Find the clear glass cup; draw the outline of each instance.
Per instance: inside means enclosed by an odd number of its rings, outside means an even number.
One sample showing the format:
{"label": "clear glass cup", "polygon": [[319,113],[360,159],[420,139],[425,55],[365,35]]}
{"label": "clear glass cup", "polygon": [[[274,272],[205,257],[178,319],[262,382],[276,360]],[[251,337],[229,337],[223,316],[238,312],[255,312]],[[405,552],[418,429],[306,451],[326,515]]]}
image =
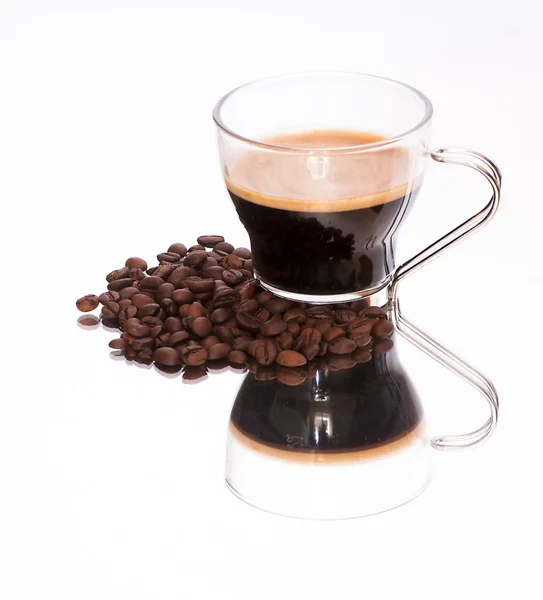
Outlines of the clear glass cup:
{"label": "clear glass cup", "polygon": [[[410,86],[385,78],[353,73],[318,72],[278,76],[246,84],[225,95],[216,105],[213,114],[217,126],[220,157],[225,182],[238,214],[250,237],[254,271],[264,287],[283,297],[304,302],[342,302],[370,296],[394,283],[398,276],[417,268],[490,218],[497,208],[499,189],[499,172],[489,160],[477,153],[461,150],[430,150],[432,105],[426,96]],[[402,265],[396,265],[395,246],[397,232],[420,188],[429,157],[437,161],[465,165],[482,173],[493,186],[493,197],[485,209]]]}

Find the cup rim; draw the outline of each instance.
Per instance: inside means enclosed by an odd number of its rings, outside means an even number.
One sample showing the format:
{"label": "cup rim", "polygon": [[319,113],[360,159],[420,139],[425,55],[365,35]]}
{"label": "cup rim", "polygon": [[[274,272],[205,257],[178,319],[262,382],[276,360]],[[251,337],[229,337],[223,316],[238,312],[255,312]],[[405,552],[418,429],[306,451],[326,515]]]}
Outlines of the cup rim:
{"label": "cup rim", "polygon": [[[431,120],[433,113],[433,106],[428,97],[416,88],[407,84],[394,79],[382,76],[351,71],[344,71],[329,70],[325,71],[307,71],[288,73],[252,80],[233,89],[221,97],[213,109],[213,119],[217,127],[225,133],[243,142],[265,149],[286,152],[300,152],[307,153],[317,151],[329,153],[341,153],[371,150],[396,143],[406,137],[425,126]],[[339,75],[363,77],[396,85],[414,94],[424,104],[424,114],[421,120],[413,127],[399,134],[376,141],[353,146],[317,148],[286,146],[256,140],[238,133],[227,126],[221,116],[221,110],[225,103],[236,93],[248,87],[262,83],[294,77],[309,76],[318,76],[320,75]]]}

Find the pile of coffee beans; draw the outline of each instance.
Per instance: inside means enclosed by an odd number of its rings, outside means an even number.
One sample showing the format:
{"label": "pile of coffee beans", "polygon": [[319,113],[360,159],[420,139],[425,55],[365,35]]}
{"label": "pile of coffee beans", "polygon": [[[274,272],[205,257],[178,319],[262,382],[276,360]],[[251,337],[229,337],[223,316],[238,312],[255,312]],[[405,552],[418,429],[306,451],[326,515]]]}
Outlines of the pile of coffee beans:
{"label": "pile of coffee beans", "polygon": [[183,366],[193,369],[194,376],[205,372],[205,365],[215,365],[225,361],[234,366],[245,366],[266,373],[294,381],[297,368],[309,373],[325,361],[330,368],[345,368],[371,359],[373,353],[386,353],[392,348],[393,326],[382,309],[362,300],[338,305],[306,305],[281,298],[263,289],[254,277],[250,249],[236,248],[217,235],[198,236],[197,244],[187,248],[183,243],[172,244],[167,251],[157,255],[158,265],[148,268],[146,260],[136,257],[127,258],[124,266],[106,275],[107,291],[98,296],[91,294],[77,300],[76,305],[81,312],[89,312],[102,305],[101,320],[106,327],[118,329],[123,333],[109,344],[111,348],[121,351],[127,359],[171,368]]}

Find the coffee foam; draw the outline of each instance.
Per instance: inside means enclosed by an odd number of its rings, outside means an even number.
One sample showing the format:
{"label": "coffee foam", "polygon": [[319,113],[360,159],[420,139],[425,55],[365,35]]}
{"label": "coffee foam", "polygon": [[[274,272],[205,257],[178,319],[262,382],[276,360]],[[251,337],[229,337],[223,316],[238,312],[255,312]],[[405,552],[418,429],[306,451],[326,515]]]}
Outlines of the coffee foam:
{"label": "coffee foam", "polygon": [[[291,149],[286,151],[252,150],[242,155],[229,169],[225,177],[227,187],[231,193],[257,204],[287,210],[306,212],[340,212],[376,206],[402,198],[413,188],[410,155],[406,147],[385,147],[367,151],[356,151],[354,147],[386,139],[378,134],[362,132],[317,130],[267,138],[266,143],[282,146]],[[345,148],[345,152],[326,152],[331,148]]]}

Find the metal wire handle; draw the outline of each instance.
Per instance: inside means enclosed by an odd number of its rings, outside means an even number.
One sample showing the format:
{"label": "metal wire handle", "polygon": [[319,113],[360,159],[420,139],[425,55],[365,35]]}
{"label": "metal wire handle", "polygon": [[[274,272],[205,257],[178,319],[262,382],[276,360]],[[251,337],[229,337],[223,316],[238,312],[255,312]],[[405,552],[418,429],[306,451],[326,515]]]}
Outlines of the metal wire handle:
{"label": "metal wire handle", "polygon": [[501,185],[501,174],[496,165],[485,156],[477,152],[458,148],[442,149],[430,153],[431,158],[438,162],[466,166],[476,171],[485,177],[492,189],[491,199],[483,209],[410,259],[398,267],[394,273],[389,290],[389,301],[392,309],[391,314],[396,330],[404,337],[432,358],[459,376],[482,393],[490,408],[490,416],[484,425],[472,432],[456,435],[443,435],[432,438],[432,446],[437,449],[465,448],[481,443],[489,437],[496,427],[498,417],[499,403],[497,392],[491,381],[476,369],[437,342],[406,319],[401,313],[398,296],[398,286],[406,277],[488,223],[496,213],[499,205]]}

